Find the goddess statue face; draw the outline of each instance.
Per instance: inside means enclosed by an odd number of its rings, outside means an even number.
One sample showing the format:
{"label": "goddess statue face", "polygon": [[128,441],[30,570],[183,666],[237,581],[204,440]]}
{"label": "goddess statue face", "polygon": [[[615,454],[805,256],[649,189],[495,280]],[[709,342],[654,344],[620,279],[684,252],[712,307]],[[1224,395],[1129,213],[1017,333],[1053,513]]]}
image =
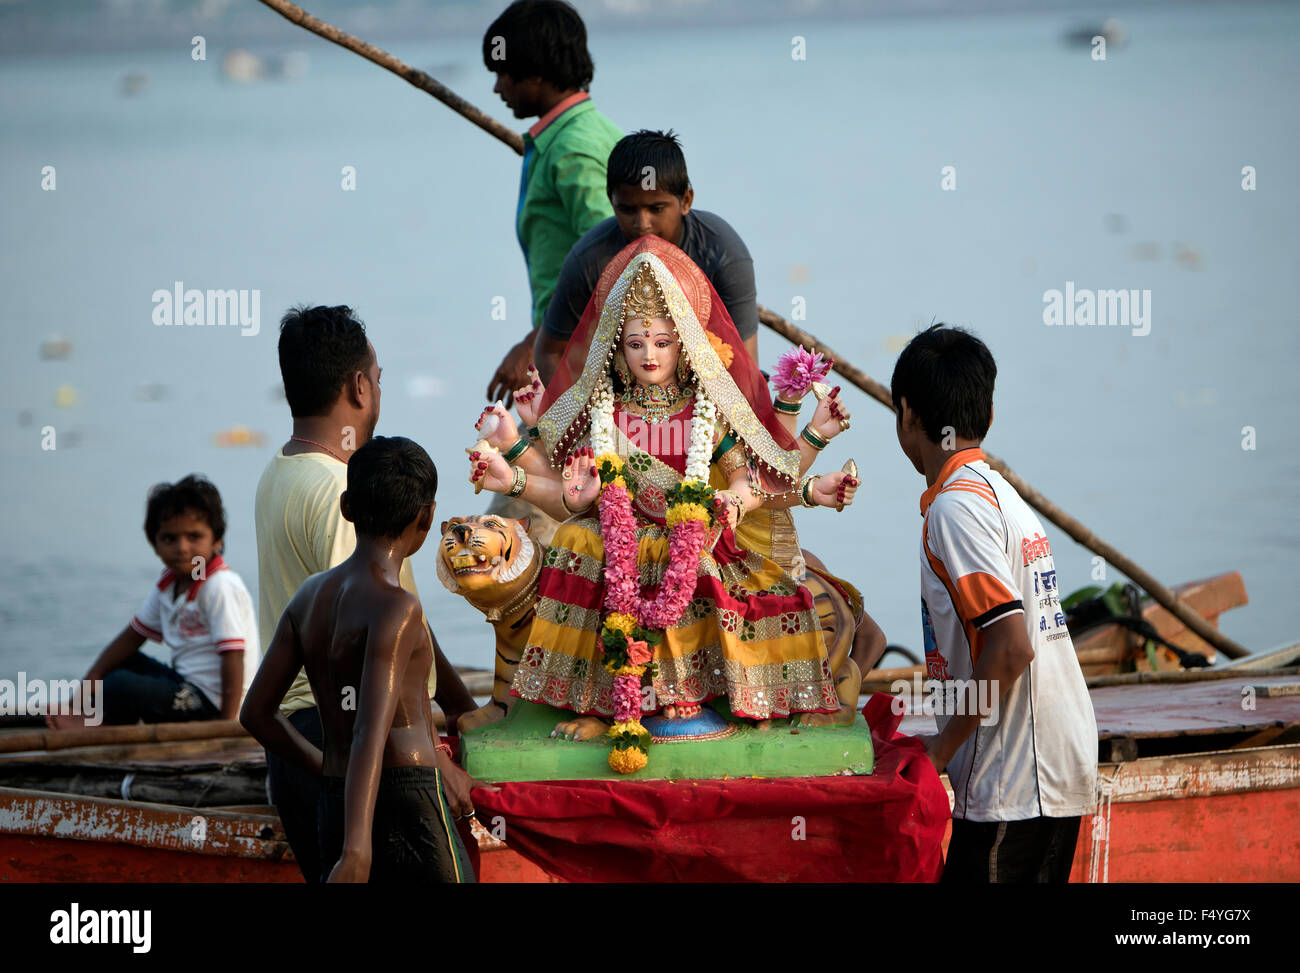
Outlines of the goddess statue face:
{"label": "goddess statue face", "polygon": [[623,329],[620,348],[634,381],[639,385],[646,386],[662,385],[676,380],[676,372],[680,351],[676,329],[670,319],[657,317],[648,319],[634,318],[627,320]]}

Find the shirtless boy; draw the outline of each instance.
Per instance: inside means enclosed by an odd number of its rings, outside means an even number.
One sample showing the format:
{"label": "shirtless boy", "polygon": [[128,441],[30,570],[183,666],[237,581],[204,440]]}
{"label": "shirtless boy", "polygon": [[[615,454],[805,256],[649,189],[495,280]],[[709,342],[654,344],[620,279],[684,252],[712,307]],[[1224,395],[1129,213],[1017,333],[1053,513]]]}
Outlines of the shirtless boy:
{"label": "shirtless boy", "polygon": [[[436,743],[427,686],[434,655],[419,600],[398,583],[402,563],[421,548],[433,523],[437,473],[424,449],[402,437],[375,437],[353,455],[347,467],[347,489],[339,499],[343,516],[356,526],[356,550],[346,561],[305,581],[287,606],[241,711],[241,722],[268,750],[324,779],[318,813],[322,878],[332,882],[475,882],[442,787],[442,774],[452,766],[449,747]],[[324,749],[317,749],[279,712],[279,705],[300,667],[305,669],[322,718]]]}

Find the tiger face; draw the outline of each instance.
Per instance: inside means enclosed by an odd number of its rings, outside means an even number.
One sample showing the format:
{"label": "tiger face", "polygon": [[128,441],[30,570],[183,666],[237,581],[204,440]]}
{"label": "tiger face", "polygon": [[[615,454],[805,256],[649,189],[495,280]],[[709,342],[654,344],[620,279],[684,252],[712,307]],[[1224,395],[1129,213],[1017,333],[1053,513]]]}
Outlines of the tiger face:
{"label": "tiger face", "polygon": [[437,566],[438,577],[450,591],[461,596],[476,595],[476,602],[483,602],[496,588],[503,600],[509,598],[516,587],[510,583],[523,576],[536,555],[534,544],[527,533],[529,522],[487,514],[468,517],[455,517],[443,523]]}

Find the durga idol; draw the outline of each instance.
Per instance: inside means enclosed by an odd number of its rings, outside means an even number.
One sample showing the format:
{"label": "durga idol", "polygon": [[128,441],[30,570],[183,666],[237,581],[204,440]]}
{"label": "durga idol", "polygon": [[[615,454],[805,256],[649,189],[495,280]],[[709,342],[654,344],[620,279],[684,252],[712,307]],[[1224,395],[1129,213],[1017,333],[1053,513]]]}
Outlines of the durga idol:
{"label": "durga idol", "polygon": [[745,531],[745,519],[762,520],[763,511],[800,505],[844,510],[859,483],[850,473],[805,474],[826,442],[848,427],[849,414],[834,393],[823,398],[798,438],[778,418],[770,392],[711,283],[685,253],[658,237],[646,236],[625,247],[604,270],[548,389],[535,382],[514,397],[527,428],[522,434],[499,406],[493,445],[471,452],[471,481],[492,491],[522,497],[561,521],[542,566],[535,616],[511,695],[572,712],[551,734],[578,741],[611,736],[610,767],[624,773],[645,767],[651,736],[641,718],[671,737],[674,727],[714,713],[702,704],[724,697],[732,715],[760,722],[789,717],[806,726],[851,723],[854,712],[839,703],[811,593],[771,559],[770,531]]}

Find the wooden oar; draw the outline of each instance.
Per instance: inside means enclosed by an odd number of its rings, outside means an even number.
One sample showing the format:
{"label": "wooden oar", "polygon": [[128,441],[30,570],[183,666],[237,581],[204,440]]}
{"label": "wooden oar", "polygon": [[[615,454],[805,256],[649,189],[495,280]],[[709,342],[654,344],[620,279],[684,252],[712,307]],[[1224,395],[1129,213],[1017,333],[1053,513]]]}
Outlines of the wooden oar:
{"label": "wooden oar", "polygon": [[[1135,582],[1199,636],[1230,658],[1249,656],[1249,651],[1224,635],[1188,606],[1152,575],[1046,498],[1000,460],[985,452],[989,464],[1000,472],[1032,507],[1081,545],[1101,556],[1112,566]],[[519,154],[523,152],[522,140],[519,135],[494,120],[431,77],[383,51],[315,17],[287,0],[260,0],[266,5],[296,24],[389,70],[430,94],[467,119],[495,136]],[[825,344],[769,309],[759,307],[759,320],[792,342],[815,348],[835,360],[834,371],[893,411],[892,397],[886,387],[830,349]]]}
{"label": "wooden oar", "polygon": [[[1249,655],[1249,651],[1226,636],[1146,570],[1044,496],[999,458],[985,451],[986,461],[1008,481],[1028,504],[1081,545],[1100,556],[1111,566],[1134,581],[1158,603],[1181,621],[1196,634],[1231,658],[1240,658]],[[892,397],[888,388],[845,360],[823,342],[769,309],[759,307],[759,320],[793,343],[816,349],[834,361],[834,370],[861,390],[893,411]]]}
{"label": "wooden oar", "polygon": [[294,23],[385,68],[436,98],[453,110],[508,145],[518,154],[523,155],[523,141],[520,135],[492,118],[424,72],[410,66],[379,48],[365,42],[310,14],[297,5],[286,0],[260,0],[266,5]]}

